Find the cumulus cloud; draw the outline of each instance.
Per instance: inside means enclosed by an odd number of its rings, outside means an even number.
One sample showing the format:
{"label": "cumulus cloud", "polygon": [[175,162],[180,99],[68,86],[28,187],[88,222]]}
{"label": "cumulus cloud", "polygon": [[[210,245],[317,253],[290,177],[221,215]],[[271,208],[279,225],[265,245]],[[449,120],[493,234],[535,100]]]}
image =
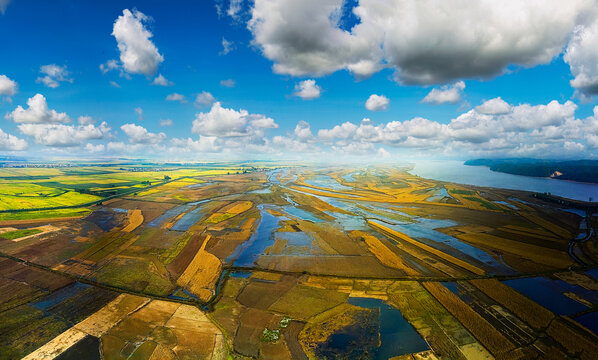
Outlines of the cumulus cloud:
{"label": "cumulus cloud", "polygon": [[[442,154],[464,156],[531,156],[544,157],[589,156],[591,149],[598,147],[598,106],[594,111],[594,115],[584,119],[579,119],[574,116],[578,106],[570,101],[561,103],[557,101],[536,105],[526,104],[512,105],[499,98],[491,99],[445,123],[434,121],[419,117],[403,121],[392,121],[378,125],[365,118],[359,123],[347,122],[327,128],[318,129],[317,136],[312,140],[319,144],[328,144],[334,151],[344,154],[376,154],[378,145],[385,145],[385,152],[390,149],[416,151],[433,155]],[[299,130],[311,128],[306,122],[299,127],[294,138],[284,137],[278,142],[285,140],[300,142]]]}
{"label": "cumulus cloud", "polygon": [[220,83],[221,86],[231,88],[235,86],[236,84],[236,82],[232,79],[227,79],[225,80],[221,80]]}
{"label": "cumulus cloud", "polygon": [[148,130],[141,126],[130,123],[126,123],[120,127],[123,132],[127,135],[129,143],[134,144],[156,144],[160,143],[166,139],[166,135],[162,132],[158,133],[152,133],[148,131]]}
{"label": "cumulus cloud", "polygon": [[84,142],[90,140],[96,140],[110,138],[110,128],[106,122],[102,122],[98,127],[91,124],[74,126],[76,125],[55,124],[25,123],[18,125],[20,132],[26,135],[34,138],[35,143],[55,147],[68,147],[79,146]]}
{"label": "cumulus cloud", "polygon": [[166,96],[166,101],[178,101],[181,103],[186,103],[187,101],[186,97],[184,95],[176,93],[173,93]]}
{"label": "cumulus cloud", "polygon": [[155,77],[151,84],[153,85],[164,86],[170,86],[174,85],[174,83],[168,80],[161,74],[159,74],[159,75]]}
{"label": "cumulus cloud", "polygon": [[512,110],[510,105],[499,97],[486,101],[480,105],[475,108],[476,112],[483,114],[492,115],[505,114]]}
{"label": "cumulus cloud", "polygon": [[389,100],[386,96],[382,95],[380,95],[372,94],[367,100],[365,104],[365,106],[368,110],[373,111],[382,111],[387,109],[389,104]]}
{"label": "cumulus cloud", "polygon": [[91,116],[85,115],[87,116],[79,116],[78,119],[78,123],[81,125],[85,125],[94,124],[95,122],[95,121]]}
{"label": "cumulus cloud", "polygon": [[17,123],[57,123],[70,122],[70,119],[66,113],[59,113],[54,110],[49,109],[45,98],[42,94],[37,94],[27,100],[28,109],[25,109],[19,105],[14,111],[6,115],[6,119],[10,119]]}
{"label": "cumulus cloud", "polygon": [[168,127],[173,125],[173,121],[170,119],[161,119],[159,122],[160,126],[163,127]]}
{"label": "cumulus cloud", "polygon": [[0,150],[7,151],[21,151],[27,149],[28,145],[26,141],[15,136],[10,134],[5,133],[1,128],[0,131]]}
{"label": "cumulus cloud", "polygon": [[204,91],[202,92],[196,96],[194,104],[198,107],[203,107],[212,105],[215,101],[216,100],[212,94],[208,92]]}
{"label": "cumulus cloud", "polygon": [[16,81],[12,80],[5,75],[0,75],[0,96],[5,96],[9,98],[15,95],[17,91],[17,85]]}
{"label": "cumulus cloud", "polygon": [[223,48],[219,55],[226,55],[232,51],[234,50],[235,46],[234,47],[234,42],[226,40],[225,38],[222,38],[222,44]]}
{"label": "cumulus cloud", "polygon": [[105,148],[105,145],[103,144],[97,144],[95,145],[91,143],[87,143],[85,147],[84,148],[87,152],[96,153],[100,152],[104,152]]}
{"label": "cumulus cloud", "polygon": [[171,139],[171,144],[172,146],[171,151],[178,152],[182,151],[185,152],[210,153],[216,153],[221,151],[221,142],[219,138],[212,136],[202,136],[200,135],[198,140],[194,140],[190,138],[183,139],[175,138]]}
{"label": "cumulus cloud", "polygon": [[60,84],[60,82],[68,82],[72,83],[74,79],[70,78],[70,73],[67,69],[66,65],[61,66],[54,64],[45,65],[40,67],[40,73],[45,76],[39,76],[36,80],[37,83],[42,83],[46,86],[52,88],[57,88]]}
{"label": "cumulus cloud", "polygon": [[316,84],[315,80],[311,79],[301,81],[301,82],[295,85],[295,89],[293,95],[301,98],[305,100],[311,100],[320,97],[321,91],[321,87]]}
{"label": "cumulus cloud", "polygon": [[249,114],[245,109],[236,110],[222,107],[220,102],[215,102],[212,106],[209,112],[197,114],[192,126],[192,132],[198,134],[205,136],[230,137],[245,137],[255,135],[263,137],[263,129],[270,129],[279,127],[274,120],[263,115],[257,114]]}
{"label": "cumulus cloud", "polygon": [[587,26],[578,26],[575,30],[574,34],[567,47],[564,55],[564,59],[569,65],[574,78],[570,82],[571,86],[586,94],[593,95],[598,94],[598,20]]}
{"label": "cumulus cloud", "polygon": [[307,142],[313,140],[314,137],[311,131],[311,128],[309,123],[305,121],[301,120],[302,121],[299,121],[294,130],[294,134],[297,139],[302,142]]}
{"label": "cumulus cloud", "polygon": [[4,96],[8,101],[8,102],[12,102],[12,100],[11,96],[12,96],[17,93],[17,82],[8,78],[8,76],[4,75],[0,75],[0,96]]}
{"label": "cumulus cloud", "polygon": [[[135,74],[143,74],[149,77],[156,73],[159,65],[164,59],[151,39],[153,34],[144,26],[152,19],[136,9],[132,12],[128,9],[124,9],[123,14],[117,18],[114,24],[112,34],[117,41],[118,48],[120,52],[120,61],[124,70],[128,73]],[[115,64],[110,62],[104,67],[108,70],[113,69]]]}
{"label": "cumulus cloud", "polygon": [[[275,73],[297,76],[328,74],[345,68],[359,77],[368,76],[386,67],[394,68],[396,81],[407,84],[440,84],[464,78],[488,78],[502,73],[511,65],[528,67],[547,63],[560,54],[574,28],[595,11],[595,2],[588,0],[572,0],[564,7],[559,0],[544,1],[536,0],[527,1],[507,0],[499,3],[489,0],[471,2],[464,0],[360,0],[358,5],[352,9],[343,8],[344,0],[307,0],[298,2],[293,0],[255,0],[248,27],[253,36],[253,42],[267,58],[274,62],[273,69]],[[360,22],[347,31],[341,27],[339,14],[351,10]],[[525,33],[525,42],[520,38]]]}
{"label": "cumulus cloud", "polygon": [[465,84],[463,81],[459,81],[454,84],[449,86],[443,86],[439,89],[437,88],[432,89],[424,98],[421,102],[432,104],[443,104],[447,103],[451,104],[455,104],[461,101],[462,92],[465,88]]}

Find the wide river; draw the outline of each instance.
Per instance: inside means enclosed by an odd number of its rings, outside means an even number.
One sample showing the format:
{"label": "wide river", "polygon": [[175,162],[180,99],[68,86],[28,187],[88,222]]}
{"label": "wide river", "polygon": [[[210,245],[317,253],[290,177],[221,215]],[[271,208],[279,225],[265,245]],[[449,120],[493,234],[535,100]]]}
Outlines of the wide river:
{"label": "wide river", "polygon": [[515,175],[491,171],[487,166],[468,166],[460,161],[421,161],[415,163],[415,167],[410,173],[425,178],[443,181],[487,187],[521,190],[544,193],[548,192],[552,194],[566,198],[587,201],[591,197],[594,201],[598,201],[598,184],[592,184],[546,178],[541,178]]}

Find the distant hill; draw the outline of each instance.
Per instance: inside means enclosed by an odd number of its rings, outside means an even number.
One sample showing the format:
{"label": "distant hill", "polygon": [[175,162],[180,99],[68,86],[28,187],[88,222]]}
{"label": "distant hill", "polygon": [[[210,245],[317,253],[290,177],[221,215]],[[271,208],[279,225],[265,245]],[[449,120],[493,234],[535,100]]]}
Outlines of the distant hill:
{"label": "distant hill", "polygon": [[478,159],[465,161],[465,165],[478,166],[487,166],[493,171],[525,176],[542,177],[551,177],[557,179],[593,183],[598,183],[598,160],[580,160],[568,161],[546,160],[530,159],[525,158],[521,159]]}

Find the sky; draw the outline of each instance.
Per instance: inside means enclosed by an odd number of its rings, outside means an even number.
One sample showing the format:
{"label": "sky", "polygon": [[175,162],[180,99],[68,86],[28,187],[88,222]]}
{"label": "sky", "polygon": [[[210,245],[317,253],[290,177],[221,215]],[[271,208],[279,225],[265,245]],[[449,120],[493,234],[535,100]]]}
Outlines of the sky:
{"label": "sky", "polygon": [[463,0],[360,0],[68,1],[0,0],[0,155],[52,159],[82,158],[86,159],[139,158],[161,160],[253,160],[386,161],[427,158],[450,159],[521,157],[560,159],[596,159],[598,153],[598,0],[467,1]]}

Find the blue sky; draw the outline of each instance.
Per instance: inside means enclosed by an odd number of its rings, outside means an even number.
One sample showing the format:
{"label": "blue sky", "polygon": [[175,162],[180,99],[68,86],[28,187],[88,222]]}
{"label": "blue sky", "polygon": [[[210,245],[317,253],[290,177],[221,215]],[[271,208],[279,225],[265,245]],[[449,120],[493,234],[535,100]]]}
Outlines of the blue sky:
{"label": "blue sky", "polygon": [[[480,1],[480,9],[470,9],[462,0],[422,1],[414,11],[410,1],[334,0],[300,2],[259,0],[183,1],[64,1],[0,0],[0,34],[4,34],[0,59],[0,154],[57,157],[144,157],[160,159],[305,158],[321,159],[323,154],[338,158],[450,157],[455,158],[518,156],[578,158],[595,158],[598,153],[598,114],[594,115],[598,79],[598,24],[591,15],[598,7],[594,1],[574,1],[564,11],[558,1],[520,3],[513,0],[514,8],[529,25],[510,22],[492,2]],[[213,100],[198,104],[194,99],[202,92],[211,93]],[[165,100],[171,94],[185,95],[185,102]],[[34,111],[27,101],[34,100],[46,112]],[[448,18],[435,13],[442,6],[448,7]],[[421,17],[421,25],[410,25],[404,20]],[[124,60],[119,44],[135,59]],[[109,71],[99,69],[112,60],[115,68]],[[368,107],[365,102],[373,95],[381,96]],[[161,74],[164,86],[151,84]],[[224,39],[231,44],[228,52],[223,48]],[[424,27],[427,18],[434,18],[434,23]],[[67,117],[52,117],[52,110]],[[459,24],[467,21],[470,31]],[[299,93],[303,80],[307,89]],[[223,85],[229,79],[235,86]],[[389,8],[376,9],[381,3]]]}

